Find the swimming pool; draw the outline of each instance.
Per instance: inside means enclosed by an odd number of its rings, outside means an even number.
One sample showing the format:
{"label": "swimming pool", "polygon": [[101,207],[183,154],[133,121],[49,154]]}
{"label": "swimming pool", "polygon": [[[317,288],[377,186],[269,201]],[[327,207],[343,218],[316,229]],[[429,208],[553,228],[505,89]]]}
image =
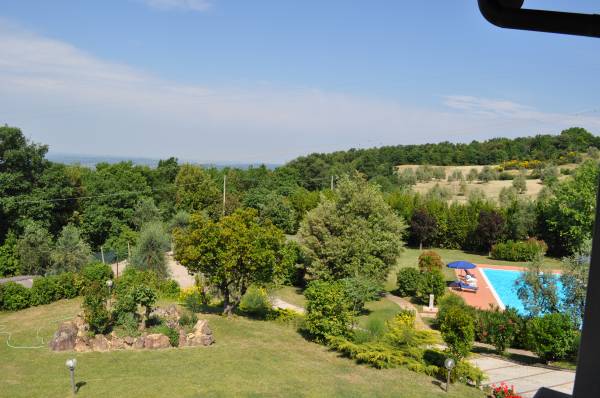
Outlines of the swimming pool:
{"label": "swimming pool", "polygon": [[[486,268],[479,268],[480,271],[487,280],[494,293],[495,290],[495,298],[500,301],[502,305],[499,307],[511,307],[516,309],[519,313],[523,314],[527,313],[521,301],[517,296],[515,284],[516,280],[520,277],[521,271]],[[556,281],[559,297],[562,296],[562,285],[559,279],[558,275],[556,275]]]}

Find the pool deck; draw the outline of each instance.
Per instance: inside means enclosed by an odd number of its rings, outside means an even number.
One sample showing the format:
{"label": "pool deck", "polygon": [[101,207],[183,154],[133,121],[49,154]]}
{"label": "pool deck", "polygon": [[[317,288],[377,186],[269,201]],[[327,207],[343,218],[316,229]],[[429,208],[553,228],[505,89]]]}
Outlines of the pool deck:
{"label": "pool deck", "polygon": [[[476,264],[477,268],[469,270],[477,279],[479,289],[475,292],[469,291],[462,291],[452,288],[451,290],[456,294],[462,297],[468,305],[482,309],[488,309],[492,306],[497,306],[503,309],[503,306],[496,295],[494,290],[491,288],[487,279],[480,270],[480,268],[518,271],[522,271],[526,269],[526,266],[501,265]],[[454,269],[458,280],[458,276],[464,274],[464,270]],[[557,274],[561,274],[561,270],[550,270],[550,272]]]}

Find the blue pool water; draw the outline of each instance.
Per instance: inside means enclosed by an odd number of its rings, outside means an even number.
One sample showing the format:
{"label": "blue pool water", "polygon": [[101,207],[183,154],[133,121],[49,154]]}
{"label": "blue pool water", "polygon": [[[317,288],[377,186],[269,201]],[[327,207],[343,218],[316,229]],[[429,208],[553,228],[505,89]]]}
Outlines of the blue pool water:
{"label": "blue pool water", "polygon": [[[507,270],[484,268],[478,269],[486,276],[489,282],[493,287],[503,304],[507,307],[515,308],[520,314],[526,314],[526,312],[521,301],[518,297],[516,291],[515,283],[522,271]],[[557,274],[557,280],[556,284],[559,297],[562,295],[562,285]]]}

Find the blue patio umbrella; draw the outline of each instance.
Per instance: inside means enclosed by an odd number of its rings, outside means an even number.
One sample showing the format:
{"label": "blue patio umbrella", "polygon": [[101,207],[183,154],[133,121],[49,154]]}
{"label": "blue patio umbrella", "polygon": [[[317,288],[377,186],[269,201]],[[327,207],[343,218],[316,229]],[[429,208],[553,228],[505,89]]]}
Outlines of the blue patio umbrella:
{"label": "blue patio umbrella", "polygon": [[447,265],[448,269],[449,268],[466,270],[476,268],[476,265],[467,261],[457,261],[449,263]]}
{"label": "blue patio umbrella", "polygon": [[467,261],[457,261],[449,263],[447,265],[448,268],[459,269],[471,269],[476,268],[476,265],[471,263]]}

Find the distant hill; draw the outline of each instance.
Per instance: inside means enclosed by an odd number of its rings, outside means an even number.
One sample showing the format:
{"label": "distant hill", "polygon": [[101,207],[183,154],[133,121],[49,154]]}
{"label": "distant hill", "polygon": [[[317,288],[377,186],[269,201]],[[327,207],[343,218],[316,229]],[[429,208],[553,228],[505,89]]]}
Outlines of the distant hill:
{"label": "distant hill", "polygon": [[543,162],[562,164],[575,162],[577,155],[585,152],[592,148],[600,149],[600,138],[582,128],[574,127],[563,131],[558,135],[538,135],[529,137],[507,138],[495,138],[483,141],[473,141],[465,143],[442,142],[438,143],[389,146],[365,149],[352,149],[328,153],[315,153],[299,157],[287,163],[288,167],[295,170],[303,186],[309,189],[316,189],[324,186],[323,181],[327,182],[328,178],[357,170],[364,174],[370,179],[377,179],[380,184],[392,183],[396,180],[395,171],[398,165],[427,165],[450,166],[483,165],[499,164],[511,160],[536,160]]}
{"label": "distant hill", "polygon": [[[100,155],[67,154],[63,153],[49,152],[46,156],[47,159],[53,162],[67,164],[79,164],[83,166],[93,168],[99,163],[107,163],[112,164],[130,160],[133,164],[147,166],[153,168],[157,166],[160,159],[155,158],[133,157],[122,156]],[[202,162],[191,160],[180,159],[179,163],[189,163],[201,165],[207,167],[215,167],[220,169],[227,167],[245,169],[262,165],[262,163],[247,163],[231,161],[232,162]],[[276,169],[280,164],[265,164],[268,169]]]}

